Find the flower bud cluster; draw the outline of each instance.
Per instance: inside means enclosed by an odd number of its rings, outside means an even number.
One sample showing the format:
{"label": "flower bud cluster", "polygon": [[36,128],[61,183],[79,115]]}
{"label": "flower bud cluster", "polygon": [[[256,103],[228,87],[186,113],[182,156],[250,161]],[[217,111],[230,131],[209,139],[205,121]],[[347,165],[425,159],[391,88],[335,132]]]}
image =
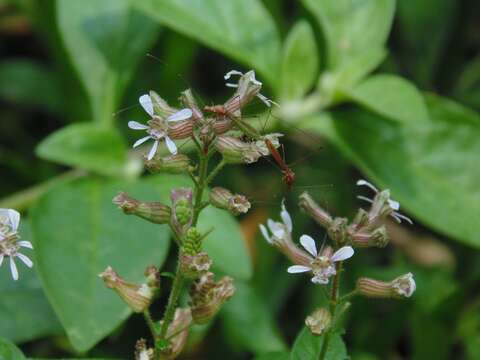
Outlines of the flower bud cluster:
{"label": "flower bud cluster", "polygon": [[135,215],[148,221],[153,223],[160,224],[167,224],[170,222],[171,214],[171,209],[170,207],[159,202],[145,202],[137,200],[131,197],[125,192],[121,192],[113,198],[113,203],[119,207],[125,214],[130,215]]}

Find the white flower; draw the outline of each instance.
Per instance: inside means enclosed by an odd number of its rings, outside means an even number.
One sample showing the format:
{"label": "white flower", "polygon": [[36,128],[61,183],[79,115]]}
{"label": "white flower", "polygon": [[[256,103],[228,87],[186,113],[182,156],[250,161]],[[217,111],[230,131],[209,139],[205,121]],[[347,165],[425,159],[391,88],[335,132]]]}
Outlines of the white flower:
{"label": "white flower", "polygon": [[[271,107],[271,103],[277,106],[279,106],[279,104],[259,93],[255,95],[268,107]],[[230,71],[224,75],[224,80],[228,80],[234,75],[242,76],[245,75],[241,72],[236,70],[232,70]],[[255,78],[255,74],[252,69],[253,75],[250,80],[254,85],[262,86],[262,83]],[[224,84],[228,87],[233,88],[238,88],[238,84],[234,83],[228,83]]]}
{"label": "white flower", "polygon": [[170,122],[175,122],[188,119],[192,116],[192,110],[187,108],[182,109],[175,113],[165,118],[164,119],[154,114],[153,103],[151,97],[147,94],[140,96],[139,101],[144,110],[153,118],[148,123],[148,125],[142,124],[135,121],[128,121],[128,127],[134,130],[144,130],[147,132],[148,136],[142,138],[136,141],[133,146],[135,148],[142,144],[150,139],[154,139],[154,143],[147,157],[148,161],[152,159],[157,151],[160,140],[164,139],[167,147],[171,154],[177,154],[177,148],[174,142],[167,135],[169,125],[167,124]]}
{"label": "white flower", "polygon": [[292,230],[293,225],[290,215],[286,209],[284,202],[282,200],[281,211],[280,215],[283,223],[273,221],[272,219],[267,219],[267,224],[268,228],[272,234],[271,237],[266,227],[262,224],[260,224],[260,229],[263,236],[271,245],[276,241],[279,242],[283,241],[286,237],[290,237]]}
{"label": "white flower", "polygon": [[287,271],[290,273],[295,273],[312,272],[314,276],[312,277],[311,281],[316,284],[328,284],[330,277],[336,275],[335,262],[343,261],[353,256],[354,252],[353,248],[349,246],[345,246],[339,249],[330,256],[323,255],[318,253],[314,239],[308,235],[302,235],[300,238],[300,243],[304,248],[312,257],[311,261],[309,266],[299,265],[290,266]]}
{"label": "white flower", "polygon": [[[400,208],[400,203],[394,200],[390,199],[388,199],[388,203],[390,207],[393,211],[390,215],[400,224],[402,219],[406,221],[411,224],[413,224],[412,220],[406,216],[399,213],[398,211]],[[362,180],[358,180],[356,184],[359,186],[366,186],[372,190],[377,194],[379,192],[377,188],[373,185],[365,180],[361,179]],[[373,200],[363,196],[357,196],[357,198],[366,201],[373,204]]]}
{"label": "white flower", "polygon": [[18,280],[18,270],[15,261],[15,257],[17,257],[27,266],[31,268],[33,266],[33,262],[26,256],[18,252],[22,246],[23,247],[33,249],[33,247],[31,243],[27,241],[19,241],[18,229],[20,221],[20,214],[16,211],[12,209],[0,209],[0,267],[2,264],[5,257],[9,257],[10,261],[10,268],[13,280]]}
{"label": "white flower", "polygon": [[406,274],[401,276],[392,281],[391,285],[393,289],[399,296],[410,297],[415,292],[416,288],[416,284],[413,278],[413,274],[412,273],[408,273]]}

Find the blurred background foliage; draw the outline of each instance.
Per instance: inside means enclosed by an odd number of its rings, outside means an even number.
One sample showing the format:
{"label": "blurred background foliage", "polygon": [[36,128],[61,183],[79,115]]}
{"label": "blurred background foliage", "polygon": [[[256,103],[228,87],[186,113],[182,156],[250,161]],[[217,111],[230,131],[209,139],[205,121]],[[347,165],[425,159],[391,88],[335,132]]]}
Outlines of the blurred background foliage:
{"label": "blurred background foliage", "polygon": [[[219,271],[234,276],[239,290],[214,323],[195,330],[183,359],[301,359],[299,348],[309,341],[301,331],[304,319],[321,301],[321,292],[304,277],[287,276],[287,262],[257,235],[257,224],[278,215],[280,200],[285,197],[294,219],[294,236],[309,233],[320,240],[325,235],[295,208],[296,197],[305,189],[336,215],[351,216],[357,207],[355,181],[362,176],[389,190],[416,224],[410,227],[391,224],[391,245],[385,249],[359,251],[348,265],[344,287],[352,287],[357,277],[367,275],[388,279],[408,271],[415,273],[418,289],[412,299],[404,302],[357,300],[345,319],[343,339],[351,359],[480,359],[480,221],[480,52],[480,2],[473,0],[263,0],[131,0],[0,0],[0,207],[18,208],[29,221],[23,223],[22,236],[35,244],[35,272],[21,271],[21,280],[13,284],[6,268],[0,269],[0,352],[5,359],[24,359],[15,342],[28,358],[130,358],[136,338],[148,335],[141,318],[133,315],[95,276],[109,264],[130,280],[140,279],[144,267],[154,261],[171,271],[173,258],[167,230],[123,215],[110,203],[117,190],[127,190],[140,199],[167,199],[170,188],[189,182],[181,177],[142,174],[141,153],[129,151],[134,136],[126,127],[127,120],[145,118],[136,99],[151,88],[175,104],[179,92],[191,86],[203,102],[223,102],[230,94],[223,84],[223,74],[232,69],[254,69],[265,86],[263,93],[281,103],[280,109],[269,114],[258,103],[247,110],[256,126],[284,132],[287,163],[291,161],[299,179],[290,193],[281,184],[281,173],[267,160],[248,167],[229,167],[215,182],[248,195],[254,206],[253,212],[237,220],[211,209],[202,218],[201,227],[217,226],[207,246]],[[345,359],[344,348],[330,358]],[[157,316],[166,300],[160,297]],[[287,352],[300,332],[291,354]]]}

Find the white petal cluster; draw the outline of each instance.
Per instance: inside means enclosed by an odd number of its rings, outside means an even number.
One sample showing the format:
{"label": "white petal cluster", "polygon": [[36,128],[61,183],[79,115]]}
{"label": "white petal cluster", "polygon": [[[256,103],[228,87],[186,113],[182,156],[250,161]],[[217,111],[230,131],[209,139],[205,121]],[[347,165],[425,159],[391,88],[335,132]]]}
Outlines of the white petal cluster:
{"label": "white petal cluster", "polygon": [[154,112],[153,103],[150,95],[146,94],[139,97],[139,102],[143,108],[153,120],[147,125],[134,121],[129,121],[128,126],[134,130],[145,130],[148,135],[136,141],[133,146],[135,148],[147,141],[151,139],[155,141],[146,159],[150,160],[154,157],[157,151],[160,141],[164,139],[167,147],[171,154],[177,154],[177,148],[173,140],[169,138],[167,134],[168,128],[168,123],[189,119],[192,115],[192,110],[187,108],[182,109],[175,113],[163,119],[155,115]]}
{"label": "white petal cluster", "polygon": [[[279,106],[278,103],[277,103],[263,95],[259,93],[256,95],[267,107],[271,107],[272,104]],[[232,76],[236,75],[237,76],[241,76],[245,75],[241,72],[237,70],[231,70],[224,75],[224,80],[229,80]],[[262,85],[262,83],[255,78],[255,74],[253,72],[253,77],[249,80],[255,85],[263,86]],[[238,88],[238,84],[236,83],[231,83],[227,82],[225,85],[228,87],[233,88]]]}
{"label": "white petal cluster", "polygon": [[[398,211],[400,208],[400,203],[392,199],[388,199],[388,203],[390,207],[393,211],[391,215],[399,224],[403,220],[407,221],[408,223],[413,224],[412,220],[406,216],[399,213]],[[369,188],[375,192],[377,194],[379,191],[375,186],[365,180],[362,179],[357,181],[357,186],[365,186]],[[369,198],[362,196],[357,196],[357,198],[366,201],[373,204],[373,200]]]}
{"label": "white petal cluster", "polygon": [[287,271],[290,273],[295,273],[312,272],[314,276],[312,277],[311,281],[316,284],[328,284],[330,277],[336,275],[335,262],[343,261],[353,256],[354,252],[353,248],[349,246],[345,246],[339,249],[330,256],[322,255],[318,253],[314,239],[308,235],[302,235],[300,238],[300,242],[304,249],[313,257],[310,266],[298,265],[290,266]]}
{"label": "white petal cluster", "polygon": [[282,222],[276,222],[269,218],[267,221],[268,230],[263,224],[260,224],[260,229],[263,236],[271,245],[276,241],[282,241],[286,236],[290,236],[293,226],[291,217],[287,210],[285,206],[284,201],[282,201],[280,216],[281,216]]}
{"label": "white petal cluster", "polygon": [[3,263],[5,256],[9,258],[11,274],[14,280],[18,280],[19,276],[18,269],[15,262],[15,258],[19,258],[26,266],[30,268],[33,266],[33,262],[25,255],[20,253],[19,250],[23,247],[33,249],[32,244],[28,241],[19,241],[18,229],[20,222],[20,215],[16,210],[10,209],[0,209],[0,267]]}

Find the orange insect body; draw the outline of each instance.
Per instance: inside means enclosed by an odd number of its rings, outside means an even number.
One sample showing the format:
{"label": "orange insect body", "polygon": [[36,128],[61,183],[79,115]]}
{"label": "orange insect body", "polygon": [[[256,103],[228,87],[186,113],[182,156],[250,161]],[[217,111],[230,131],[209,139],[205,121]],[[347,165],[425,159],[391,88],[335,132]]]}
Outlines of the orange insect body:
{"label": "orange insect body", "polygon": [[266,139],[265,138],[265,143],[269,150],[272,156],[281,170],[283,175],[282,179],[287,186],[288,189],[290,190],[295,180],[295,174],[292,169],[288,167],[288,166],[284,161],[273,144],[272,144],[270,140]]}

